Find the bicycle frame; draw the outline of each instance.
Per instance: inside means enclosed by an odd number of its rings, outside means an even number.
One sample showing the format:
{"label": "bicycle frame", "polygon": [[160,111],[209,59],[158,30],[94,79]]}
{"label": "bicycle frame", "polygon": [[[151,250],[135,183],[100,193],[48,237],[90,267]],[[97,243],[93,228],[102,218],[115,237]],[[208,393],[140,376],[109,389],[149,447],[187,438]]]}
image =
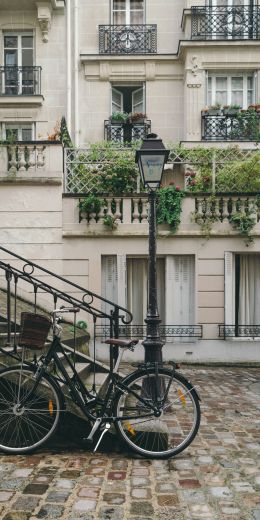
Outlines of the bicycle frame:
{"label": "bicycle frame", "polygon": [[[114,372],[113,363],[110,364],[109,377],[109,383],[104,400],[94,395],[86,388],[62,346],[58,336],[54,336],[53,341],[46,355],[39,360],[38,367],[36,374],[36,380],[30,393],[26,396],[25,401],[36,390],[41,380],[42,376],[53,359],[55,365],[61,373],[64,379],[57,376],[51,375],[55,380],[66,384],[69,389],[72,399],[79,407],[86,417],[93,421],[97,421],[97,415],[92,414],[90,409],[100,405],[99,415],[100,423],[104,421],[112,422],[121,420],[127,420],[141,417],[139,416],[124,416],[116,417],[105,414],[110,408],[111,399],[114,389],[117,389],[131,394],[138,399],[141,403],[150,408],[151,412],[146,414],[147,417],[152,416],[158,411],[156,406],[144,399],[133,390],[128,388],[121,380],[117,372]],[[61,352],[64,356],[74,375],[70,376],[56,352]],[[112,348],[110,348],[110,358],[113,358]],[[20,407],[24,404],[21,400]]]}

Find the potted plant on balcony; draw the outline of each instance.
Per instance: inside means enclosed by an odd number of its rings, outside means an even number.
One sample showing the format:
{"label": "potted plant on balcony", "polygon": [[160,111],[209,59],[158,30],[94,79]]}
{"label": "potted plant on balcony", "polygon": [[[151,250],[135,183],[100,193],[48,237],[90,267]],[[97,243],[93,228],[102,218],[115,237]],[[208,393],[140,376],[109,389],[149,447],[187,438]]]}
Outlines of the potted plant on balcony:
{"label": "potted plant on balcony", "polygon": [[223,108],[223,114],[226,115],[237,115],[238,111],[239,113],[241,108],[239,104],[232,104],[230,105],[225,105]]}
{"label": "potted plant on balcony", "polygon": [[204,116],[208,115],[209,111],[209,109],[206,105],[206,107],[204,107],[201,111],[202,116]]}
{"label": "potted plant on balcony", "polygon": [[210,106],[208,112],[209,115],[216,115],[214,116],[222,115],[222,108],[220,103],[216,103],[216,104]]}
{"label": "potted plant on balcony", "polygon": [[129,114],[125,112],[121,112],[119,111],[117,112],[113,112],[111,116],[110,117],[111,122],[114,123],[125,123],[127,121]]}
{"label": "potted plant on balcony", "polygon": [[130,114],[129,115],[129,122],[132,123],[144,123],[146,116],[147,115],[141,112],[135,112]]}

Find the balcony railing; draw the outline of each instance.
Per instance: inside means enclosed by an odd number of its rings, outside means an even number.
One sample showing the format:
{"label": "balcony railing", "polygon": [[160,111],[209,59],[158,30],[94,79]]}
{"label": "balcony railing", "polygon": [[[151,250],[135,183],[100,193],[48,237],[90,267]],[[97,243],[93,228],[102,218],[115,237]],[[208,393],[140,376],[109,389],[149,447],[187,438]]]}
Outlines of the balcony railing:
{"label": "balcony railing", "polygon": [[260,337],[260,325],[219,325],[219,337],[224,339],[232,337],[253,338]]}
{"label": "balcony railing", "polygon": [[157,51],[157,25],[154,24],[150,25],[99,25],[99,54],[155,54]]}
{"label": "balcony railing", "polygon": [[242,112],[236,115],[202,115],[202,139],[209,141],[260,141],[260,113],[252,111],[245,111],[247,112]]}
{"label": "balcony railing", "polygon": [[41,66],[0,66],[0,96],[15,96],[19,95],[26,96],[30,96],[41,95]]}
{"label": "balcony railing", "polygon": [[226,6],[191,7],[191,38],[199,40],[210,39],[219,39],[223,40],[230,39],[260,39],[260,11],[259,7],[243,6]]}
{"label": "balcony railing", "polygon": [[109,141],[118,142],[130,142],[134,140],[141,140],[145,138],[151,131],[151,120],[146,120],[143,122],[138,123],[118,122],[111,122],[111,120],[105,120],[104,124],[105,136],[105,140]]}
{"label": "balcony railing", "polygon": [[[160,334],[161,338],[165,339],[170,338],[196,338],[201,339],[203,336],[203,325],[160,325]],[[147,331],[146,325],[120,325],[118,329],[118,337],[127,338],[129,337],[142,339],[146,337]],[[96,328],[96,336],[101,337],[103,341],[109,337],[110,332],[109,325],[97,325]]]}

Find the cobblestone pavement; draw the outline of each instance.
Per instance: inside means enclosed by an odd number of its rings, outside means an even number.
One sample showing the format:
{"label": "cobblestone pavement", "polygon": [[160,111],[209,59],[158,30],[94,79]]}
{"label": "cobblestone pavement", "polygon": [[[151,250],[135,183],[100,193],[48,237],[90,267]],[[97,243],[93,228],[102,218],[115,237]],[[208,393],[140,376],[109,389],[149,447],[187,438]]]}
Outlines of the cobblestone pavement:
{"label": "cobblestone pavement", "polygon": [[0,454],[0,518],[6,520],[48,519],[85,520],[146,520],[150,519],[173,520],[207,519],[236,520],[260,520],[260,403],[259,368],[200,368],[183,368],[183,373],[191,378],[192,382],[197,385],[202,399],[202,421],[199,433],[190,447],[174,459],[166,461],[152,461],[134,457],[123,451],[111,453],[105,451],[93,454],[89,451],[72,447],[43,450],[29,456],[11,456]]}

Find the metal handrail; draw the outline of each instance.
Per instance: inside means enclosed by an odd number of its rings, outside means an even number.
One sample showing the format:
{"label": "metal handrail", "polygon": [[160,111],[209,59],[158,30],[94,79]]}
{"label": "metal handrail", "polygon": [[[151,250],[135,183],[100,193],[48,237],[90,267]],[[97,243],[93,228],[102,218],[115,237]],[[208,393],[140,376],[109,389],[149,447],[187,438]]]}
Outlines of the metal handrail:
{"label": "metal handrail", "polygon": [[[57,305],[57,300],[61,300],[73,306],[76,306],[85,311],[92,316],[95,324],[97,319],[105,319],[109,320],[110,326],[110,332],[113,337],[120,323],[129,324],[132,320],[132,316],[131,312],[119,305],[87,289],[82,287],[51,271],[21,256],[10,251],[2,246],[0,246],[0,250],[9,255],[13,261],[21,261],[24,263],[21,269],[5,261],[0,260],[0,269],[5,273],[6,285],[6,304],[7,326],[7,344],[10,344],[12,321],[15,323],[14,332],[16,333],[18,294],[17,296],[18,283],[20,280],[28,283],[33,287],[34,301],[34,313],[38,307],[37,296],[39,291],[52,295],[55,308]],[[40,275],[48,275],[55,279],[60,281],[68,287],[67,292],[58,289],[49,283],[38,278],[34,273],[35,270],[39,270]],[[110,312],[98,308],[98,303],[105,305],[109,308]],[[69,291],[80,292],[81,298],[68,294]],[[14,297],[13,320],[11,310],[11,298]]]}

